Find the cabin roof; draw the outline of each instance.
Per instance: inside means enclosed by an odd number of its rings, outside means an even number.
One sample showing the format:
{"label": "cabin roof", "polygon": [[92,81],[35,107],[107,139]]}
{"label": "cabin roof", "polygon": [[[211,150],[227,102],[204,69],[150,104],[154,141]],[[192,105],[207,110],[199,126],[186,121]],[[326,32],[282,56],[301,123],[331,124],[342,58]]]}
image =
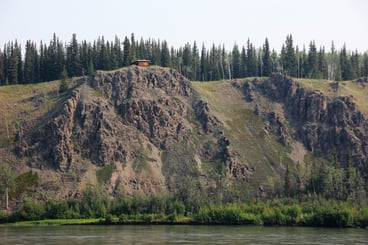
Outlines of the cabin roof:
{"label": "cabin roof", "polygon": [[131,63],[131,65],[137,64],[141,62],[145,62],[151,64],[151,61],[146,59],[138,59],[140,60],[136,60]]}

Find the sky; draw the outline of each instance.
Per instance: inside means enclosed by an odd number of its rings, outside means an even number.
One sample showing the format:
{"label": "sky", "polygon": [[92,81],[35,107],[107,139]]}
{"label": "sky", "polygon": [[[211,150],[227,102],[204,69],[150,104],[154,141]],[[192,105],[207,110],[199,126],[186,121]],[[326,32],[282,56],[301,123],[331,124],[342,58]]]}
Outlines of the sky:
{"label": "sky", "polygon": [[121,39],[134,33],[136,40],[141,38],[166,40],[170,46],[177,48],[196,41],[198,46],[204,45],[209,48],[213,44],[220,45],[224,44],[229,51],[234,45],[245,46],[248,39],[257,47],[262,47],[267,36],[271,47],[278,52],[285,41],[287,35],[291,34],[295,45],[308,48],[310,41],[314,40],[317,46],[324,46],[328,51],[333,40],[336,48],[340,49],[345,43],[348,50],[368,51],[368,0],[362,0],[129,0],[100,0],[0,0],[0,49],[9,41],[18,40],[24,48],[27,39],[38,43],[42,41],[48,43],[52,38],[54,32],[62,42],[68,43],[75,32],[78,40],[94,41],[100,36],[111,41],[117,36]]}

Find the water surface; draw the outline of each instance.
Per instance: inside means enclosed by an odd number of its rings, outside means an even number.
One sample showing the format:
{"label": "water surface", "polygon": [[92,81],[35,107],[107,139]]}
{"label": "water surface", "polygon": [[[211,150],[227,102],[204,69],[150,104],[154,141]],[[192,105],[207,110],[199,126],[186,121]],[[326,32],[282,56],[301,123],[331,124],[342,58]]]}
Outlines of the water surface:
{"label": "water surface", "polygon": [[0,244],[51,244],[55,245],[62,244],[102,244],[106,245],[111,244],[218,244],[317,244],[331,245],[348,244],[368,244],[368,230],[362,229],[343,229],[321,228],[289,227],[234,226],[204,226],[182,225],[156,225],[152,226],[146,225],[125,225],[120,226],[11,226],[0,226]]}

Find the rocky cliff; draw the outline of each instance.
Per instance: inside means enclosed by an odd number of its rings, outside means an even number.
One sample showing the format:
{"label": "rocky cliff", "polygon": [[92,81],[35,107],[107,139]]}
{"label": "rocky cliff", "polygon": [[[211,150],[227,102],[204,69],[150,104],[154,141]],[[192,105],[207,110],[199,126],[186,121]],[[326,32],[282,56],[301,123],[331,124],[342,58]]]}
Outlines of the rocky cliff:
{"label": "rocky cliff", "polygon": [[245,96],[250,100],[260,94],[271,100],[282,104],[285,112],[286,119],[290,124],[293,129],[294,135],[290,135],[291,130],[285,131],[286,127],[282,123],[274,114],[270,118],[270,124],[273,125],[274,131],[282,140],[283,144],[288,145],[291,137],[302,142],[307,149],[317,155],[327,157],[336,156],[341,166],[346,166],[350,162],[361,169],[366,169],[368,150],[368,121],[365,115],[359,111],[354,101],[352,96],[333,96],[332,98],[319,91],[306,88],[301,85],[292,79],[279,74],[275,74],[269,80],[256,80],[245,82],[244,87]]}
{"label": "rocky cliff", "polygon": [[[306,165],[305,156],[310,155],[327,159],[337,159],[342,167],[351,163],[366,172],[368,150],[367,146],[368,128],[367,116],[360,110],[353,97],[338,95],[339,87],[334,84],[332,96],[317,90],[306,88],[303,84],[288,77],[276,74],[269,78],[244,79],[236,81],[208,82],[190,82],[175,70],[153,66],[145,68],[132,66],[109,72],[100,71],[92,76],[72,79],[71,88],[66,92],[59,95],[55,89],[47,93],[55,102],[47,104],[45,93],[34,90],[30,98],[19,102],[29,101],[34,111],[47,111],[33,120],[23,120],[14,130],[16,144],[0,148],[1,153],[9,152],[12,147],[14,155],[8,154],[6,160],[11,158],[19,172],[33,171],[39,174],[39,182],[32,190],[41,198],[61,199],[72,196],[78,196],[89,185],[96,186],[113,197],[115,193],[157,195],[170,193],[185,198],[220,200],[238,200],[255,196],[281,193],[287,165],[297,175],[297,167]],[[31,110],[26,115],[21,107],[18,114],[25,118],[33,116]],[[362,80],[355,83],[365,87],[366,81]],[[2,129],[8,129],[8,124],[0,126],[0,134]],[[4,146],[9,140],[0,142]]]}
{"label": "rocky cliff", "polygon": [[[239,161],[236,156],[228,147],[229,143],[221,130],[222,124],[211,112],[206,102],[201,99],[188,80],[176,71],[157,67],[144,68],[132,66],[115,72],[97,72],[95,76],[81,78],[73,83],[73,89],[62,97],[48,120],[35,127],[17,149],[18,154],[24,159],[28,159],[28,165],[35,169],[42,169],[41,174],[56,172],[55,182],[62,182],[58,189],[60,197],[79,193],[87,183],[102,185],[112,194],[122,188],[130,195],[136,191],[147,194],[161,194],[168,191],[177,192],[187,188],[190,183],[205,192],[206,188],[217,188],[220,183],[211,176],[212,172],[208,170],[218,168],[212,166],[222,164],[223,168],[217,171],[219,175],[227,175],[231,179],[244,179],[250,174]],[[201,165],[206,161],[206,169]]]}

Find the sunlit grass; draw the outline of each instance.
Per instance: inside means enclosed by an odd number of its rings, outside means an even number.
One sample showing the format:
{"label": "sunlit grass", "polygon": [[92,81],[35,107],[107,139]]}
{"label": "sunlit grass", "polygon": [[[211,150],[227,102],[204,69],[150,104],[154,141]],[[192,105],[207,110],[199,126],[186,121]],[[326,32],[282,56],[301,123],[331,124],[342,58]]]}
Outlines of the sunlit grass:
{"label": "sunlit grass", "polygon": [[101,219],[92,218],[90,219],[50,219],[31,221],[22,221],[16,222],[16,225],[25,225],[23,226],[32,225],[78,225],[95,223],[100,221]]}

